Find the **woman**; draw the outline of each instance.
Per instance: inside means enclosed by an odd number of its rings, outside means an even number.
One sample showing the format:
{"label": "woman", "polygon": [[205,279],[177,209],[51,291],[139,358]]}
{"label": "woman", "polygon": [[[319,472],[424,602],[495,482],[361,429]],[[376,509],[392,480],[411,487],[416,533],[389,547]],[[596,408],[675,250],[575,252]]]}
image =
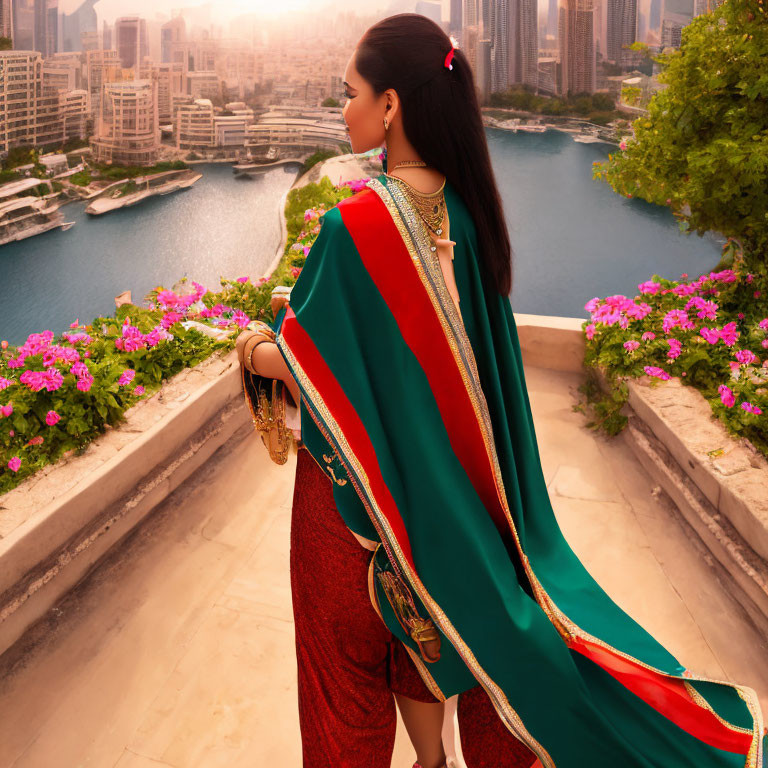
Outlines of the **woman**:
{"label": "woman", "polygon": [[[511,306],[511,248],[492,171],[469,61],[435,23],[418,14],[397,14],[370,27],[357,46],[344,72],[348,99],[343,111],[354,153],[386,145],[385,172],[326,213],[273,344],[263,341],[251,350],[250,364],[263,375],[283,378],[300,408],[302,437],[310,457],[299,451],[293,516],[292,569],[305,766],[388,766],[394,730],[382,681],[394,692],[423,768],[444,765],[439,738],[440,706],[420,694],[428,690],[439,703],[458,694],[458,722],[466,766],[573,768],[764,768],[763,716],[753,689],[705,678],[687,669],[607,596],[570,549],[555,519],[543,476]],[[364,611],[363,569],[335,555],[327,499],[309,487],[309,469],[322,470],[345,528],[334,532],[347,553],[350,532],[366,550],[368,594],[379,624]],[[392,636],[388,665],[383,663],[381,623]],[[300,519],[296,511],[317,513],[318,519]],[[378,649],[364,656],[370,637]],[[374,690],[376,707],[363,706]]]}

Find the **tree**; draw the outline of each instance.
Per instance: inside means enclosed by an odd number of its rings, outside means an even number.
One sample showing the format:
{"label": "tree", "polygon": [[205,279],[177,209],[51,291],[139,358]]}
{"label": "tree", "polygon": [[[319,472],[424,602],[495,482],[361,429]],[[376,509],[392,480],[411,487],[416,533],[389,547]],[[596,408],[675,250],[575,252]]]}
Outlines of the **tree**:
{"label": "tree", "polygon": [[326,97],[321,104],[322,107],[336,107],[340,106],[339,101],[332,97]]}
{"label": "tree", "polygon": [[699,16],[683,29],[680,50],[669,50],[653,58],[663,67],[657,79],[668,87],[656,93],[648,103],[648,113],[633,122],[634,137],[620,154],[610,154],[607,162],[594,164],[593,175],[608,182],[617,192],[671,207],[683,231],[703,234],[711,229],[729,238],[729,255],[742,260],[748,269],[764,271],[768,265],[768,75],[768,13],[762,0],[729,0],[710,13]]}
{"label": "tree", "polygon": [[0,51],[5,50],[12,50],[13,44],[11,37],[6,37],[0,36]]}

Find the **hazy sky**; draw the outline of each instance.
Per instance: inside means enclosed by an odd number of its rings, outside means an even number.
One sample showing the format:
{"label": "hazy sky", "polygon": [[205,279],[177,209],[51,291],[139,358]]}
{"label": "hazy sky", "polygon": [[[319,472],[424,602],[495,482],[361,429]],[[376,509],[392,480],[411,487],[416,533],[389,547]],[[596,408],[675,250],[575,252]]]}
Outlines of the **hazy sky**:
{"label": "hazy sky", "polygon": [[[173,9],[203,5],[209,0],[100,0],[95,6],[100,20],[112,22],[118,17],[128,15],[140,15],[151,19],[157,12],[170,16]],[[231,17],[245,13],[260,13],[271,16],[284,14],[293,10],[312,8],[315,13],[326,3],[315,0],[281,0],[277,3],[272,0],[215,0],[212,4],[225,22]],[[390,5],[389,0],[334,0],[332,4],[334,10],[354,10],[363,15],[385,8]],[[81,4],[82,0],[59,0],[59,8],[64,12],[70,12]],[[445,6],[442,17],[447,17]]]}

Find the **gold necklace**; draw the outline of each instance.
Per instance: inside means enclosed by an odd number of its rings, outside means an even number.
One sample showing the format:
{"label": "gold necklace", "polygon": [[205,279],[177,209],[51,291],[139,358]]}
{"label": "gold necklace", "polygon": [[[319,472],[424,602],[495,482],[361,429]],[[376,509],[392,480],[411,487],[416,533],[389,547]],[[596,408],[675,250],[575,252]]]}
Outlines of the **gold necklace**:
{"label": "gold necklace", "polygon": [[[442,232],[442,226],[445,214],[445,204],[444,189],[446,181],[445,177],[439,189],[432,193],[425,193],[417,190],[401,178],[385,173],[389,177],[398,182],[401,188],[429,230],[439,236]],[[427,167],[425,161],[402,161],[393,167],[392,171],[401,166],[418,166]],[[432,245],[429,250],[436,251],[436,246]]]}

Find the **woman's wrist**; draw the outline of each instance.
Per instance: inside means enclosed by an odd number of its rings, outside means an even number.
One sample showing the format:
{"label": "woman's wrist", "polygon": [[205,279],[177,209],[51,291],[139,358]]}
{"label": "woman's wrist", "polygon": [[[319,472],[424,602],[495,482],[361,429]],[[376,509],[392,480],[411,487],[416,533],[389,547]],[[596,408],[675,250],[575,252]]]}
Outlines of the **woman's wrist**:
{"label": "woman's wrist", "polygon": [[244,341],[243,352],[243,364],[247,370],[256,375],[259,375],[259,371],[254,362],[253,355],[256,348],[261,344],[266,342],[270,342],[274,343],[271,338],[259,332],[255,332]]}

